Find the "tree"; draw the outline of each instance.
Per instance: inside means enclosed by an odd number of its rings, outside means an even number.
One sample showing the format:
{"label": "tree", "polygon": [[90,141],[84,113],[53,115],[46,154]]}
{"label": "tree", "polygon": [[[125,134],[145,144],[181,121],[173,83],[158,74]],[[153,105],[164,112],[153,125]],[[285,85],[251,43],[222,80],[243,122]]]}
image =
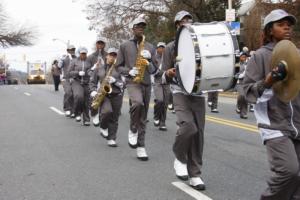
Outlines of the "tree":
{"label": "tree", "polygon": [[[36,37],[33,31],[33,27],[27,27],[23,25],[21,26],[15,24],[13,25],[9,23],[10,19],[9,18],[5,12],[3,7],[1,3],[0,4],[0,22],[1,20],[0,27],[0,47],[7,48],[5,47],[16,46],[28,46],[33,44],[33,41]],[[13,27],[17,27],[18,28],[13,28]]]}
{"label": "tree", "polygon": [[[110,40],[119,43],[123,40],[128,39],[130,35],[130,31],[128,26],[133,19],[141,15],[143,15],[147,22],[147,29],[145,30],[145,34],[148,41],[155,43],[159,41],[163,41],[168,42],[174,37],[175,31],[173,19],[176,13],[181,10],[188,10],[193,16],[195,21],[202,22],[221,21],[225,21],[225,10],[227,6],[227,1],[217,0],[112,0],[88,0],[85,11],[88,20],[90,20],[90,29],[94,29],[99,34],[106,37]],[[233,4],[234,8],[238,8],[240,4],[239,0],[235,0]]]}

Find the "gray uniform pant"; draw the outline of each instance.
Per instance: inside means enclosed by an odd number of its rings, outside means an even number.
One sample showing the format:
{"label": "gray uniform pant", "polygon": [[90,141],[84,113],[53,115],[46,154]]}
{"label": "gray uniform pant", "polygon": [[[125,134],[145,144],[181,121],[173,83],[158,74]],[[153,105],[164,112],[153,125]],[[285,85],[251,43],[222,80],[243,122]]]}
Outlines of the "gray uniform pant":
{"label": "gray uniform pant", "polygon": [[248,109],[248,101],[247,103],[246,99],[244,95],[240,95],[240,93],[237,98],[237,107],[240,111],[240,116],[244,116],[247,115]]}
{"label": "gray uniform pant", "polygon": [[173,94],[173,98],[174,108],[176,112],[178,129],[173,147],[173,151],[177,159],[181,162],[187,164],[188,173],[190,177],[197,177],[201,175],[202,160],[204,140],[205,113],[205,98],[203,97],[188,96],[181,93]]}
{"label": "gray uniform pant", "polygon": [[120,94],[114,94],[104,98],[104,100],[101,106],[99,111],[100,113],[100,127],[103,129],[108,129],[108,135],[107,139],[110,140],[116,140],[116,136],[118,128],[118,122],[121,110],[123,98],[123,93],[118,93]]}
{"label": "gray uniform pant", "polygon": [[90,121],[89,112],[89,88],[87,84],[82,84],[78,81],[73,81],[72,84],[73,95],[74,101],[74,112],[75,116],[81,115],[82,113],[83,117],[83,121]]}
{"label": "gray uniform pant", "polygon": [[211,109],[216,109],[218,106],[218,93],[220,92],[216,91],[213,91],[215,92],[210,92],[208,93],[208,97],[207,101],[210,102],[212,102]]}
{"label": "gray uniform pant", "polygon": [[71,83],[69,79],[65,79],[67,80],[63,81],[64,95],[63,103],[63,107],[64,111],[73,111],[73,95]]}
{"label": "gray uniform pant", "polygon": [[147,111],[149,107],[150,100],[151,94],[151,85],[145,85],[132,83],[128,83],[127,86],[128,93],[131,104],[130,109],[130,128],[132,132],[138,132],[138,140],[137,144],[140,148],[141,147],[145,146],[145,139],[146,125]]}
{"label": "gray uniform pant", "polygon": [[154,86],[154,97],[155,95],[154,102],[154,119],[160,121],[160,125],[165,125],[165,123],[167,111],[168,102],[170,94],[170,86],[168,85],[157,83],[155,83]]}
{"label": "gray uniform pant", "polygon": [[270,169],[272,174],[268,181],[268,187],[265,192],[261,196],[261,200],[300,200],[300,176],[299,172],[300,154],[300,141],[296,140],[292,140],[291,138],[285,136],[266,141],[266,145],[268,160],[270,165]]}
{"label": "gray uniform pant", "polygon": [[242,90],[242,85],[239,83],[243,81],[242,80],[241,78],[239,81],[238,79],[238,83],[236,87],[237,87],[238,94],[237,101],[237,107],[240,111],[240,116],[244,116],[247,115],[248,109],[248,103],[244,95],[243,88]]}

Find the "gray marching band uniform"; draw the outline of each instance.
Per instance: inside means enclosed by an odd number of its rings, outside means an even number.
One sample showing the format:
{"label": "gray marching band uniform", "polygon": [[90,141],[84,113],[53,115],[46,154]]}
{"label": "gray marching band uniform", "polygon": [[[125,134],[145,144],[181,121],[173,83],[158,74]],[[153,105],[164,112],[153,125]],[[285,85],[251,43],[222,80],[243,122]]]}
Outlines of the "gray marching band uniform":
{"label": "gray marching band uniform", "polygon": [[247,116],[248,108],[248,103],[243,93],[242,84],[243,78],[244,80],[245,71],[247,67],[247,61],[243,62],[242,63],[241,61],[238,75],[237,92],[238,90],[237,105],[237,109],[241,110],[240,111],[240,116],[241,118],[245,118]]}
{"label": "gray marching band uniform", "polygon": [[91,62],[92,66],[98,62],[99,59],[102,65],[105,63],[105,59],[107,55],[107,52],[104,50],[98,50],[92,53],[92,54],[88,56],[88,60]]}
{"label": "gray marching band uniform", "polygon": [[[58,66],[62,69],[63,73],[63,80],[64,78],[63,84],[64,92],[63,107],[64,111],[69,111],[73,112],[73,94],[71,84],[71,78],[69,74],[69,70],[70,64],[72,60],[68,57],[70,56],[66,56],[65,58],[59,61]],[[72,55],[72,59],[76,59],[76,55]]]}
{"label": "gray marching band uniform", "polygon": [[263,141],[266,147],[270,168],[272,174],[268,181],[268,189],[261,195],[261,200],[273,199],[276,200],[281,200],[300,199],[300,166],[300,119],[300,94],[293,100],[287,103],[280,101],[273,92],[272,88],[268,89],[263,86],[264,79],[270,71],[271,61],[271,56],[275,43],[269,43],[257,50],[251,58],[248,63],[245,76],[243,82],[243,88],[245,96],[248,102],[252,103],[256,103],[254,112],[256,117],[259,130]]}
{"label": "gray marching band uniform", "polygon": [[154,92],[154,120],[159,120],[159,126],[161,127],[165,126],[166,117],[167,113],[168,102],[170,94],[170,85],[166,83],[162,83],[162,79],[161,77],[163,73],[167,69],[163,69],[162,60],[163,56],[156,53],[155,57],[157,65],[158,67],[159,65],[159,72],[154,75],[154,88],[153,86]]}
{"label": "gray marching band uniform", "polygon": [[[105,64],[105,60],[107,55],[107,52],[103,49],[101,50],[97,50],[90,55],[89,55],[87,59],[88,59],[88,60],[91,64],[92,67],[99,61],[100,66]],[[94,109],[90,107],[92,117],[93,116],[95,116],[97,114],[98,110],[94,110]],[[94,74],[92,69],[90,72],[90,75]]]}
{"label": "gray marching band uniform", "polygon": [[[89,112],[89,95],[90,97],[89,88],[89,78],[90,80],[89,72],[91,67],[91,63],[86,59],[85,61],[79,59],[81,58],[77,58],[71,62],[69,70],[70,77],[73,77],[72,86],[74,102],[74,110],[75,116],[79,116],[83,113],[83,122],[88,122],[90,121]],[[79,71],[84,71],[85,75],[81,77],[80,75],[79,77]]]}
{"label": "gray marching band uniform", "polygon": [[[165,72],[162,77],[162,83],[170,83],[171,91],[173,95],[173,101],[175,112],[176,110],[177,124],[178,128],[173,149],[175,156],[180,162],[187,164],[187,169],[189,177],[199,177],[201,173],[204,138],[205,114],[205,96],[194,96],[186,94],[179,86],[177,81],[166,76]],[[175,67],[175,42],[173,41],[166,46],[163,58],[163,65],[165,69],[171,68]]]}
{"label": "gray marching band uniform", "polygon": [[[115,78],[116,80],[117,81],[112,84],[111,83],[112,91],[112,92],[105,97],[102,104],[99,109],[100,117],[100,128],[104,129],[108,129],[108,135],[107,139],[110,140],[116,140],[116,136],[118,128],[118,122],[121,111],[122,104],[123,98],[123,92],[124,84],[121,78],[121,75],[114,69],[112,72],[111,76]],[[99,68],[95,69],[91,74],[89,86],[90,86],[90,91],[97,91],[98,83],[102,83],[111,65],[107,64],[103,65]]]}
{"label": "gray marching band uniform", "polygon": [[[138,138],[137,147],[145,147],[146,120],[148,111],[151,94],[151,81],[150,74],[155,73],[156,71],[156,65],[154,62],[150,63],[149,67],[145,71],[144,80],[138,84],[133,82],[133,77],[129,76],[129,72],[135,65],[137,54],[138,46],[136,38],[131,38],[131,39],[121,44],[117,57],[116,67],[119,72],[125,77],[126,87],[128,92],[129,98],[132,104],[130,108],[130,130],[135,133],[138,132]],[[151,43],[145,42],[144,49],[149,51],[151,53],[152,61],[154,60],[155,53],[155,49]]]}

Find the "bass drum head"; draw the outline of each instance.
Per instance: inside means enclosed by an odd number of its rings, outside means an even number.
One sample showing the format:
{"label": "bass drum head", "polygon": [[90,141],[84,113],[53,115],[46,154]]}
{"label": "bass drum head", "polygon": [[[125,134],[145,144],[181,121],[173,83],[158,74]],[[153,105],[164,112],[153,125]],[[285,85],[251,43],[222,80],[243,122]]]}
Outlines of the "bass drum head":
{"label": "bass drum head", "polygon": [[179,33],[178,37],[177,46],[177,58],[175,59],[179,60],[178,64],[179,74],[179,78],[182,86],[188,94],[192,93],[193,87],[194,89],[195,79],[195,75],[196,71],[195,69],[196,65],[195,56],[194,46],[191,35],[187,28],[183,27]]}

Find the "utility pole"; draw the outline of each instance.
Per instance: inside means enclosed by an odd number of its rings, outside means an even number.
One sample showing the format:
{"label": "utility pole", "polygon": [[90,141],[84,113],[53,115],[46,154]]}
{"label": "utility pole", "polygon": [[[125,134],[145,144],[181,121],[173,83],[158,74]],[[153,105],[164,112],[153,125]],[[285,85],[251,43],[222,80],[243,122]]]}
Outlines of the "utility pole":
{"label": "utility pole", "polygon": [[228,9],[231,10],[232,8],[232,0],[228,0]]}
{"label": "utility pole", "polygon": [[228,9],[226,9],[226,14],[225,12],[226,17],[225,21],[230,22],[235,21],[235,9],[232,9],[232,0],[228,0]]}

